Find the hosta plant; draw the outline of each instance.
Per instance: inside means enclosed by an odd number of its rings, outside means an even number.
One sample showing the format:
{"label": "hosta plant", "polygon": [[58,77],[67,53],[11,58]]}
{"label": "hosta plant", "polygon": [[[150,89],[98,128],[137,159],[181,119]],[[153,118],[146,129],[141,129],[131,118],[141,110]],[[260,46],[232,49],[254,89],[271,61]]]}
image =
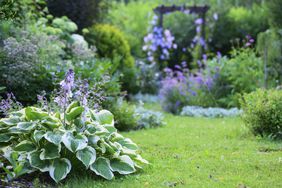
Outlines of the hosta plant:
{"label": "hosta plant", "polygon": [[71,171],[76,172],[83,170],[87,170],[108,180],[113,179],[115,173],[124,175],[133,173],[141,168],[140,164],[149,163],[138,154],[138,146],[129,139],[119,134],[114,126],[114,118],[111,112],[105,110],[99,111],[91,110],[87,102],[87,98],[89,94],[87,90],[87,83],[82,86],[80,90],[73,94],[72,90],[75,85],[74,78],[74,74],[71,69],[67,74],[65,79],[60,84],[61,88],[55,100],[59,107],[51,110],[46,105],[47,101],[43,100],[43,108],[27,107],[17,111],[10,112],[6,118],[0,119],[0,152],[4,160],[0,161],[0,173],[4,171],[7,175],[6,180],[8,180],[37,171],[48,173],[52,179],[56,182],[63,180]]}
{"label": "hosta plant", "polygon": [[9,117],[1,119],[0,124],[0,143],[2,147],[1,152],[6,160],[3,163],[3,168],[7,174],[8,179],[14,178],[35,171],[48,172],[52,179],[57,182],[65,178],[73,168],[73,164],[79,164],[84,168],[108,180],[114,179],[114,173],[118,173],[124,175],[133,173],[139,168],[141,163],[148,163],[137,152],[138,147],[130,139],[126,138],[119,134],[114,126],[114,121],[113,116],[109,111],[103,110],[99,112],[89,111],[86,115],[86,120],[81,119],[84,109],[78,102],[72,102],[65,111],[66,120],[64,125],[63,114],[57,113],[49,113],[34,107],[28,107],[10,114]]}

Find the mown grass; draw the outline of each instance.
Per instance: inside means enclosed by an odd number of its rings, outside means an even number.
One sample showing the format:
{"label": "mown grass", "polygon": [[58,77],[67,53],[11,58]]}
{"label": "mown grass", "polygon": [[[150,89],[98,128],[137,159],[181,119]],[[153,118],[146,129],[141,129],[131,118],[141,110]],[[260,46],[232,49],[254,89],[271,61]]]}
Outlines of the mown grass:
{"label": "mown grass", "polygon": [[263,139],[256,138],[250,134],[239,118],[215,119],[182,117],[166,114],[165,118],[167,122],[167,126],[155,129],[145,130],[127,133],[123,133],[124,136],[129,137],[141,147],[142,151],[142,156],[152,164],[145,167],[144,171],[124,177],[118,177],[113,181],[105,181],[99,178],[86,174],[68,179],[61,187],[85,188],[104,187],[123,188],[150,187],[213,187],[218,188],[222,187],[226,188],[233,187],[269,188],[282,187],[282,143]]}

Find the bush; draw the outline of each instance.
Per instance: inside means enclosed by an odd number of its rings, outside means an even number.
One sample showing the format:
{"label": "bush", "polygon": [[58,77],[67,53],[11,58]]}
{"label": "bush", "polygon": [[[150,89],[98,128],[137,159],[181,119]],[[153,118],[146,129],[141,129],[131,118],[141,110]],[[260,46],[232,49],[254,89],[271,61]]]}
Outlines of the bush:
{"label": "bush", "polygon": [[[24,103],[29,103],[33,102],[39,92],[43,90],[50,91],[54,90],[54,85],[52,81],[52,75],[62,60],[61,60],[60,56],[64,53],[62,49],[62,43],[54,37],[41,33],[40,35],[29,31],[25,31],[23,32],[19,32],[17,36],[8,38],[3,41],[4,45],[0,50],[1,55],[0,76],[0,85],[5,86],[8,92],[13,92],[17,96],[18,100]],[[16,38],[23,38],[20,40]]]}
{"label": "bush", "polygon": [[252,131],[255,135],[266,136],[276,139],[282,139],[282,90],[266,90],[260,89],[256,91],[249,94],[245,94],[243,100],[241,100],[241,105],[244,112],[243,115],[243,119],[247,126],[249,126]]}
{"label": "bush", "polygon": [[239,107],[239,100],[240,96],[244,93],[249,93],[256,90],[258,88],[263,86],[263,63],[261,58],[257,57],[253,49],[249,48],[242,48],[238,50],[233,49],[232,56],[230,59],[226,58],[215,59],[206,63],[208,67],[207,71],[212,72],[215,76],[213,89],[212,87],[211,92],[216,101],[218,106],[225,107]]}
{"label": "bush", "polygon": [[85,36],[87,41],[90,45],[94,45],[96,46],[99,57],[104,58],[109,58],[113,63],[111,72],[119,71],[123,73],[121,80],[123,84],[123,88],[130,92],[134,92],[136,88],[135,72],[135,68],[134,59],[130,53],[130,46],[125,38],[123,33],[113,26],[100,24],[91,27],[88,32]]}
{"label": "bush", "polygon": [[118,130],[123,131],[127,131],[136,129],[137,125],[137,119],[135,116],[135,106],[128,103],[120,98],[118,101],[109,105],[108,108],[114,115],[116,119],[115,126]]}
{"label": "bush", "polygon": [[196,73],[192,73],[188,70],[186,66],[176,66],[176,70],[172,70],[167,68],[165,70],[166,74],[165,78],[161,82],[161,86],[160,90],[159,95],[161,102],[162,108],[166,111],[173,113],[180,113],[183,107],[189,105],[198,105],[209,106],[213,99],[209,95],[210,90],[213,88],[213,76],[209,74],[203,74],[202,70]]}

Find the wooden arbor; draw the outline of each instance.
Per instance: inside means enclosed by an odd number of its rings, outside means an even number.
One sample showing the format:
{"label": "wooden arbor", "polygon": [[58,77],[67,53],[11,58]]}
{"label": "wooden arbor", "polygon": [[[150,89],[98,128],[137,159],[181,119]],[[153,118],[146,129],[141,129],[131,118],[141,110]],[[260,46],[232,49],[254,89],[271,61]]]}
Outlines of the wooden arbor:
{"label": "wooden arbor", "polygon": [[204,6],[185,6],[187,5],[179,6],[174,5],[170,6],[166,6],[162,5],[154,9],[154,11],[159,17],[158,27],[163,27],[163,19],[164,15],[170,13],[178,11],[181,12],[188,14],[198,14],[202,19],[203,20],[201,34],[203,38],[205,38],[205,34],[206,18],[206,14],[210,7],[206,5]]}

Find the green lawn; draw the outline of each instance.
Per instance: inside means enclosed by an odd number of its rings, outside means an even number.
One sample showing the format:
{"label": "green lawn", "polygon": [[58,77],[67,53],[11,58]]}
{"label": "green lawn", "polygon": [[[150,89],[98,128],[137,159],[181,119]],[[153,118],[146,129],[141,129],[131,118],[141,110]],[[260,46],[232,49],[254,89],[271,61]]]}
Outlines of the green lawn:
{"label": "green lawn", "polygon": [[66,181],[63,187],[83,188],[102,187],[114,187],[112,188],[125,187],[133,188],[140,187],[171,187],[175,186],[180,187],[221,187],[228,188],[245,187],[242,185],[253,188],[278,188],[282,187],[282,143],[255,138],[248,131],[239,118],[219,119],[192,118],[175,116],[166,114],[167,126],[155,129],[124,133],[125,136],[129,137],[141,147],[143,157],[152,164],[144,168],[144,171],[124,177],[119,177],[112,181],[105,181],[94,177],[90,175],[82,175],[76,178],[71,178]]}

